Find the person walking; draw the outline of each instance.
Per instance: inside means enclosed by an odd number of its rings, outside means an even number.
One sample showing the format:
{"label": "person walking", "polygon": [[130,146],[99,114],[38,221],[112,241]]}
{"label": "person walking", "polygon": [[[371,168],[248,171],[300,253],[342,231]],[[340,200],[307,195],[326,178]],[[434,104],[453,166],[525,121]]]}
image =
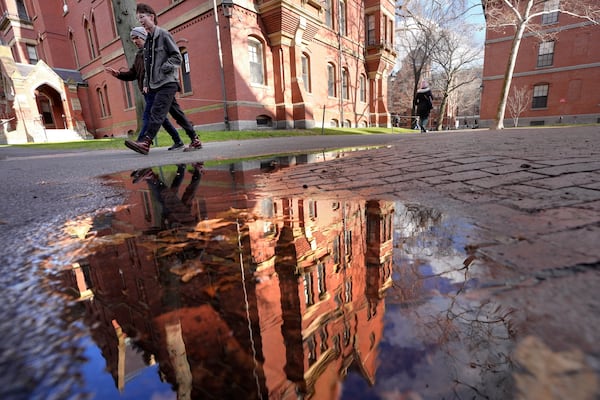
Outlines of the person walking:
{"label": "person walking", "polygon": [[176,100],[175,95],[180,89],[178,74],[178,70],[182,62],[182,56],[171,34],[165,29],[158,26],[157,16],[155,12],[148,4],[138,3],[136,7],[137,19],[147,32],[147,36],[143,51],[144,59],[144,68],[143,93],[148,93],[154,98],[149,114],[149,123],[144,137],[137,141],[126,140],[125,145],[132,150],[145,155],[149,153],[152,142],[168,113],[173,117],[191,139],[191,144],[183,151],[191,151],[201,149],[202,144],[191,123],[187,118]]}
{"label": "person walking", "polygon": [[[134,27],[131,31],[130,36],[132,41],[138,49],[132,66],[127,70],[123,70],[119,71],[110,67],[105,68],[105,71],[117,78],[124,81],[131,81],[136,80],[140,91],[143,93],[144,65],[143,49],[147,35],[146,30],[142,27]],[[181,139],[177,130],[171,123],[167,117],[161,125],[171,137],[174,144],[167,150],[175,150],[183,148],[184,144]],[[145,136],[149,120],[149,114],[153,101],[153,96],[148,93],[144,94],[145,106],[142,117],[142,125],[137,140],[139,141]]]}
{"label": "person walking", "polygon": [[426,130],[430,112],[433,107],[433,98],[431,90],[428,85],[427,81],[422,81],[420,89],[417,90],[417,94],[415,99],[416,111],[419,118],[419,125],[422,133],[427,132],[427,128]]}

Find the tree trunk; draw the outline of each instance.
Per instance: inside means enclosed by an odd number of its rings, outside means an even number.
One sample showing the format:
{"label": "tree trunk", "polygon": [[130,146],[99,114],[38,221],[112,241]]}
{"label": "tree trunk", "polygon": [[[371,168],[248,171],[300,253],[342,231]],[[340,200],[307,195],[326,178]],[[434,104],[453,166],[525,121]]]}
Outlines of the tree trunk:
{"label": "tree trunk", "polygon": [[445,117],[448,101],[448,96],[450,84],[453,78],[451,78],[451,79],[445,82],[445,86],[443,92],[443,94],[439,109],[438,116],[438,120],[436,128],[437,132],[443,130],[443,124]]}
{"label": "tree trunk", "polygon": [[507,101],[512,81],[513,74],[520,45],[525,29],[529,22],[530,12],[534,4],[534,0],[527,0],[527,2],[524,13],[517,18],[519,22],[513,40],[506,70],[496,117],[494,129],[504,129],[504,117],[506,109]]}
{"label": "tree trunk", "polygon": [[504,129],[504,117],[506,109],[508,97],[512,81],[513,74],[520,45],[526,25],[525,21],[520,24],[517,28],[517,31],[514,36],[505,73],[503,85],[498,106],[494,130],[495,129]]}
{"label": "tree trunk", "polygon": [[[133,27],[139,26],[136,16],[136,0],[112,0],[115,21],[117,29],[117,33],[120,37],[125,56],[128,66],[132,66],[138,49],[137,48],[130,39],[130,32]],[[142,122],[142,116],[145,104],[143,96],[139,91],[134,89],[137,122],[138,128],[138,133],[141,128]],[[133,86],[137,88],[137,84]]]}

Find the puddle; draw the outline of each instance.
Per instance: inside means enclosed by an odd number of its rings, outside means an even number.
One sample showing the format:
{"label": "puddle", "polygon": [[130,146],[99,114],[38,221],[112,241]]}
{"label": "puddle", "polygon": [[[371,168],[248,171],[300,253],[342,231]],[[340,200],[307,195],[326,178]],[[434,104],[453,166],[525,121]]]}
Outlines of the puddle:
{"label": "puddle", "polygon": [[171,165],[111,175],[110,182],[123,188],[126,199],[122,207],[71,221],[64,226],[64,239],[53,245],[61,251],[43,262],[65,299],[73,299],[63,317],[77,334],[71,339],[74,352],[69,368],[77,370],[77,382],[49,396],[65,393],[79,397],[138,399],[371,399],[512,398],[510,311],[486,300],[478,290],[478,285],[487,268],[464,250],[475,229],[464,221],[420,205],[374,199],[346,199],[286,197],[271,191],[263,173],[299,162],[312,162],[305,155],[209,166],[199,164]]}

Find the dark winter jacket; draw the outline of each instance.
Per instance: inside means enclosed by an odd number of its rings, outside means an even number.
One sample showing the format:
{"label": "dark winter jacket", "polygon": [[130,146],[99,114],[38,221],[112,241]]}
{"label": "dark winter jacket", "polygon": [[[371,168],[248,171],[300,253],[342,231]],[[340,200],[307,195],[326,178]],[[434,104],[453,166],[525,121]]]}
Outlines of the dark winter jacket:
{"label": "dark winter jacket", "polygon": [[415,100],[416,109],[417,113],[422,120],[428,117],[430,112],[433,107],[433,98],[431,90],[427,87],[428,88],[423,88],[418,90]]}
{"label": "dark winter jacket", "polygon": [[130,81],[137,80],[138,86],[141,92],[143,87],[144,71],[144,62],[143,51],[141,48],[136,54],[133,65],[126,71],[120,71],[116,77],[121,80],[126,81]]}
{"label": "dark winter jacket", "polygon": [[144,87],[155,90],[168,83],[175,83],[179,84],[178,69],[181,65],[182,61],[182,57],[178,47],[170,33],[166,30],[158,26],[155,26],[153,33],[148,33],[144,48],[144,58],[145,66]]}

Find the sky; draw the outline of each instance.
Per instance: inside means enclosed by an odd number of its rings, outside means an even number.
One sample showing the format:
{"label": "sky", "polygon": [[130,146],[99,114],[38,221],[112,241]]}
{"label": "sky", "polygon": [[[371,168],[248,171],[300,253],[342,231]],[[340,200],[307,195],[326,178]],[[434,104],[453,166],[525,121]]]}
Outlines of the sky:
{"label": "sky", "polygon": [[474,32],[474,36],[477,42],[483,44],[485,37],[485,19],[483,15],[483,10],[481,4],[481,0],[468,0],[468,5],[472,7],[468,15],[467,20],[471,23],[482,26],[482,30]]}

